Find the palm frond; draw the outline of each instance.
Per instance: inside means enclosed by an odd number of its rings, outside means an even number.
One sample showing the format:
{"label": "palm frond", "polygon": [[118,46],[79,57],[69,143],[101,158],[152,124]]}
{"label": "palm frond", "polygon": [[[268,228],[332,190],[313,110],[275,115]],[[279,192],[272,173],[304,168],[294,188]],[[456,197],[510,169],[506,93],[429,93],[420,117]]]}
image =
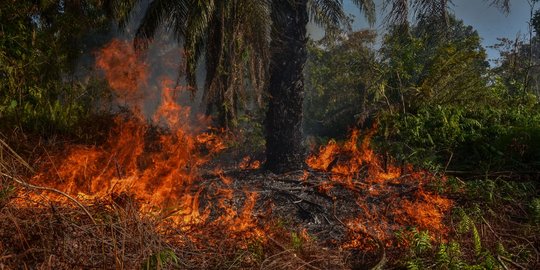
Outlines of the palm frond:
{"label": "palm frond", "polygon": [[347,17],[343,10],[343,5],[342,0],[309,0],[308,3],[308,8],[311,20],[317,24],[327,29],[329,28],[338,27],[347,23]]}
{"label": "palm frond", "polygon": [[363,12],[364,15],[370,25],[374,25],[374,24],[376,20],[376,12],[375,5],[373,0],[351,0],[355,5],[359,7],[360,11]]}
{"label": "palm frond", "polygon": [[[510,12],[510,0],[491,0],[491,3],[489,3],[493,6],[495,6],[500,9],[506,14]],[[488,0],[483,0],[486,1]]]}
{"label": "palm frond", "polygon": [[152,40],[156,32],[161,25],[167,25],[179,23],[180,24],[184,24],[188,13],[188,9],[189,1],[185,0],[155,0],[150,3],[147,9],[143,19],[137,30],[134,42],[137,49],[145,49],[150,41]]}
{"label": "palm frond", "polygon": [[408,23],[408,18],[410,13],[409,4],[409,0],[385,0],[383,3],[383,9],[386,10],[391,9],[387,13],[385,20],[386,24],[400,25],[404,25]]}
{"label": "palm frond", "polygon": [[[197,89],[197,80],[196,76],[197,66],[199,60],[203,52],[205,45],[204,36],[202,35],[197,36],[193,35],[188,35],[185,37],[184,48],[184,52],[185,60],[184,58],[185,66],[185,72],[186,80],[192,92],[195,92]],[[180,77],[183,73],[180,69],[179,73]]]}
{"label": "palm frond", "polygon": [[448,4],[451,3],[451,0],[415,0],[412,2],[412,6],[415,12],[417,20],[424,18],[434,18],[438,21],[441,21],[447,23],[448,21]]}
{"label": "palm frond", "polygon": [[106,0],[104,3],[104,7],[107,14],[111,17],[117,21],[120,29],[124,29],[130,19],[130,15],[135,7],[139,2],[139,0]]}

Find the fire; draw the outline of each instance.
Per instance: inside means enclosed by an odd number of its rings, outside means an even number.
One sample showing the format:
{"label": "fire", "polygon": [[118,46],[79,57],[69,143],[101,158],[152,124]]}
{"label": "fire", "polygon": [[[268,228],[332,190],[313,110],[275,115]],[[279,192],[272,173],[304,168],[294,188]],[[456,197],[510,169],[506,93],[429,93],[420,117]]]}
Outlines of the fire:
{"label": "fire", "polygon": [[[215,155],[226,148],[223,135],[208,127],[208,121],[203,117],[194,115],[190,107],[179,103],[179,96],[190,90],[175,83],[171,78],[165,77],[153,80],[147,64],[124,42],[114,40],[97,54],[97,66],[104,71],[105,77],[116,94],[120,106],[128,108],[128,113],[118,114],[105,142],[99,145],[68,145],[63,149],[51,155],[50,160],[44,163],[30,182],[59,189],[83,200],[111,200],[118,205],[127,200],[135,202],[141,213],[158,214],[174,224],[182,232],[204,231],[208,227],[225,232],[229,238],[254,239],[263,239],[269,232],[254,215],[260,193],[252,187],[241,187],[220,169],[213,169],[217,180],[209,183],[202,178],[203,169]],[[445,214],[452,206],[451,201],[429,190],[427,185],[433,177],[427,173],[414,171],[409,167],[397,167],[382,159],[370,148],[370,142],[375,132],[374,128],[362,136],[358,130],[353,130],[348,140],[342,144],[332,140],[317,153],[307,158],[306,162],[312,169],[329,172],[329,179],[312,187],[316,191],[334,200],[334,212],[339,211],[335,197],[331,194],[336,186],[345,187],[352,195],[346,199],[354,206],[354,211],[344,211],[338,219],[335,212],[332,216],[348,229],[350,234],[342,244],[342,248],[373,248],[377,245],[366,236],[374,237],[388,245],[393,242],[393,232],[409,225],[428,230],[435,235],[443,235],[447,232],[443,222]],[[254,170],[260,168],[262,162],[247,156],[237,166],[244,170]],[[158,103],[153,107],[143,103],[147,89],[159,89],[159,95],[152,96]],[[308,187],[314,177],[306,170],[300,178],[303,189]],[[193,242],[197,242],[196,236],[187,235]],[[303,238],[308,239],[307,231],[302,231]]]}
{"label": "fire", "polygon": [[260,168],[261,164],[262,163],[258,160],[255,160],[253,159],[249,156],[245,156],[241,161],[239,165],[237,166],[241,169],[246,170],[252,169],[250,170],[255,170]]}
{"label": "fire", "polygon": [[136,101],[142,98],[140,90],[148,82],[148,67],[135,52],[130,43],[126,41],[117,40],[113,40],[97,53],[96,58],[96,66],[104,71],[104,75],[110,86],[114,91],[117,96],[117,100],[121,105],[128,104],[133,106]]}
{"label": "fire", "polygon": [[[344,222],[350,231],[349,240],[343,244],[342,248],[375,247],[371,237],[391,245],[394,232],[407,227],[416,227],[423,230],[428,230],[434,235],[443,236],[447,234],[447,230],[443,223],[445,215],[451,208],[452,201],[433,192],[429,192],[425,187],[435,178],[430,173],[419,171],[414,171],[411,165],[402,168],[383,162],[370,147],[370,141],[377,127],[375,127],[361,138],[359,130],[353,130],[348,140],[341,145],[333,140],[319,149],[319,152],[308,157],[306,162],[312,169],[329,172],[329,181],[319,184],[319,191],[328,194],[335,185],[341,185],[355,192],[356,196],[356,205],[360,211],[356,216],[352,216]],[[378,203],[368,203],[374,200]]]}
{"label": "fire", "polygon": [[370,147],[370,141],[375,132],[376,128],[373,128],[370,132],[365,135],[359,148],[357,143],[359,139],[360,133],[357,129],[352,131],[350,136],[343,146],[339,146],[336,141],[332,140],[325,146],[320,149],[318,154],[309,156],[306,162],[311,168],[324,171],[328,171],[332,173],[333,180],[353,185],[353,179],[358,177],[359,173],[367,168],[368,172],[366,182],[382,182],[400,177],[400,168],[393,166],[388,166],[384,169],[381,161]]}
{"label": "fire", "polygon": [[[232,181],[223,177],[225,186],[218,192],[222,199],[214,206],[200,199],[208,192],[208,187],[201,183],[201,168],[210,161],[215,154],[225,149],[225,144],[219,133],[207,127],[208,120],[203,117],[193,115],[190,107],[181,105],[178,98],[187,88],[176,86],[174,81],[167,77],[160,77],[155,84],[150,77],[149,66],[134,51],[128,42],[113,40],[97,53],[96,66],[102,70],[120,105],[129,109],[129,113],[117,116],[105,143],[99,146],[67,145],[63,150],[53,154],[51,158],[30,181],[61,190],[77,197],[81,200],[93,200],[110,198],[117,203],[125,197],[137,202],[142,213],[149,212],[161,211],[182,230],[190,230],[194,225],[211,223],[226,227],[229,232],[251,234],[255,237],[263,234],[256,228],[252,213],[258,194],[248,191],[244,191],[245,201],[238,209],[232,206],[233,189],[228,186]],[[148,89],[159,89],[160,96],[149,96],[159,98],[159,103],[152,114],[147,113],[150,106],[144,103]],[[212,208],[217,208],[225,214],[217,218],[211,218]],[[253,161],[249,167],[256,166]],[[54,198],[60,202],[62,198]]]}

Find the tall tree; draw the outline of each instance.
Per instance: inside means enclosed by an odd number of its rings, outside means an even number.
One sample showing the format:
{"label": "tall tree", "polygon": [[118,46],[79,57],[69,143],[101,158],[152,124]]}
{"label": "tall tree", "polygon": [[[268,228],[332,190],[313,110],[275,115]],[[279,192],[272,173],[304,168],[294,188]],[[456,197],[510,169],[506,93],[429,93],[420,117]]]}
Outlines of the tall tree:
{"label": "tall tree", "polygon": [[[138,29],[135,44],[144,48],[162,25],[173,32],[185,49],[185,74],[187,82],[196,90],[196,72],[197,64],[203,55],[206,60],[206,70],[205,95],[208,113],[217,107],[223,124],[233,117],[236,106],[235,99],[237,91],[243,87],[242,78],[249,77],[252,85],[258,90],[265,86],[265,76],[269,74],[268,92],[271,96],[266,124],[267,154],[267,168],[276,171],[300,167],[303,162],[302,136],[301,131],[303,92],[303,68],[306,58],[306,25],[310,19],[327,28],[339,28],[348,21],[342,8],[342,0],[267,0],[263,1],[241,0],[204,1],[186,0],[182,1],[164,0],[154,0],[150,4]],[[129,14],[139,0],[110,0],[112,14],[123,24],[129,19]],[[353,0],[361,9],[366,10],[370,23],[374,21],[374,3],[370,0]],[[272,48],[269,72],[266,67],[267,53],[268,48]],[[248,64],[244,65],[246,53],[249,57]],[[271,25],[271,45],[268,36]]]}
{"label": "tall tree", "polygon": [[266,167],[272,171],[279,172],[286,170],[301,168],[304,161],[302,142],[302,118],[304,82],[303,70],[307,57],[306,38],[306,27],[309,20],[307,9],[307,0],[290,1],[272,1],[272,15],[273,23],[271,48],[273,48],[270,64],[270,76],[269,89],[270,99],[266,119]]}
{"label": "tall tree", "polygon": [[[281,172],[303,168],[304,163],[304,149],[302,145],[302,119],[304,92],[304,76],[303,72],[307,57],[307,45],[306,28],[310,17],[323,26],[338,26],[342,24],[345,18],[342,7],[342,0],[273,0],[271,8],[272,20],[273,24],[271,38],[270,79],[268,89],[270,97],[265,125],[266,129],[266,168],[275,172]],[[369,21],[373,23],[375,10],[372,0],[355,0],[354,3],[366,14]]]}

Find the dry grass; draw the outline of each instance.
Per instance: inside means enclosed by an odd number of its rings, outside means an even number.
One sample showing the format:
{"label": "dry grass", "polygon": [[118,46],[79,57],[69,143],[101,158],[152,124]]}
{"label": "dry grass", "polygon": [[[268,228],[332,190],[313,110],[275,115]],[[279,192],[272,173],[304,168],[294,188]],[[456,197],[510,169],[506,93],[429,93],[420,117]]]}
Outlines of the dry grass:
{"label": "dry grass", "polygon": [[10,268],[55,269],[80,268],[88,269],[95,268],[103,268],[128,269],[137,268],[144,260],[166,248],[166,243],[156,231],[152,220],[141,218],[135,213],[131,211],[120,211],[111,209],[105,205],[96,205],[90,208],[93,214],[99,217],[101,222],[97,225],[93,224],[86,214],[78,208],[57,207],[52,204],[48,208],[43,206],[29,207],[19,207],[12,205],[5,206],[0,213],[0,235],[3,248],[0,262]]}
{"label": "dry grass", "polygon": [[186,231],[165,220],[149,215],[142,215],[131,203],[121,208],[114,203],[102,202],[87,206],[88,211],[93,215],[98,224],[93,223],[85,212],[77,207],[61,206],[50,203],[24,201],[19,197],[13,197],[0,211],[0,268],[15,269],[25,268],[34,269],[134,269],[138,268],[149,269],[328,269],[348,269],[344,254],[317,245],[315,241],[302,239],[300,244],[293,242],[290,232],[282,228],[274,227],[266,240],[238,237],[223,232],[223,228],[215,227],[195,226]]}

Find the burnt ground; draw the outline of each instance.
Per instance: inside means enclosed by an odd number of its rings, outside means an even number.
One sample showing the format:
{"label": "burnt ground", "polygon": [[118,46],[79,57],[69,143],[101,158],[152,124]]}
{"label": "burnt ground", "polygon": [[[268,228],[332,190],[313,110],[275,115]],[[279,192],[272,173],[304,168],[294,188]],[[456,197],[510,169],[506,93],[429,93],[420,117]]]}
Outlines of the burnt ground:
{"label": "burnt ground", "polygon": [[[443,209],[436,205],[432,205],[425,211],[433,211],[438,213],[429,213],[425,216],[417,216],[402,207],[425,207],[430,204],[429,191],[422,191],[431,188],[423,182],[434,181],[433,176],[408,174],[380,183],[362,183],[362,174],[367,174],[367,169],[353,180],[353,185],[333,180],[333,174],[311,170],[296,171],[278,175],[261,170],[242,170],[234,169],[218,173],[207,173],[198,187],[200,194],[200,209],[208,209],[210,213],[209,221],[218,219],[224,213],[219,201],[225,201],[239,212],[246,208],[246,197],[255,193],[257,200],[251,212],[255,223],[264,230],[274,230],[267,224],[281,223],[289,232],[305,232],[310,239],[316,239],[316,244],[324,248],[349,254],[346,263],[349,267],[362,269],[397,261],[397,256],[402,250],[403,243],[395,237],[395,232],[402,231],[413,227],[431,231],[434,238],[446,237],[446,229],[428,226],[441,222],[447,209]],[[222,197],[221,190],[234,190],[234,196],[227,198]],[[441,216],[428,216],[441,213]]]}

